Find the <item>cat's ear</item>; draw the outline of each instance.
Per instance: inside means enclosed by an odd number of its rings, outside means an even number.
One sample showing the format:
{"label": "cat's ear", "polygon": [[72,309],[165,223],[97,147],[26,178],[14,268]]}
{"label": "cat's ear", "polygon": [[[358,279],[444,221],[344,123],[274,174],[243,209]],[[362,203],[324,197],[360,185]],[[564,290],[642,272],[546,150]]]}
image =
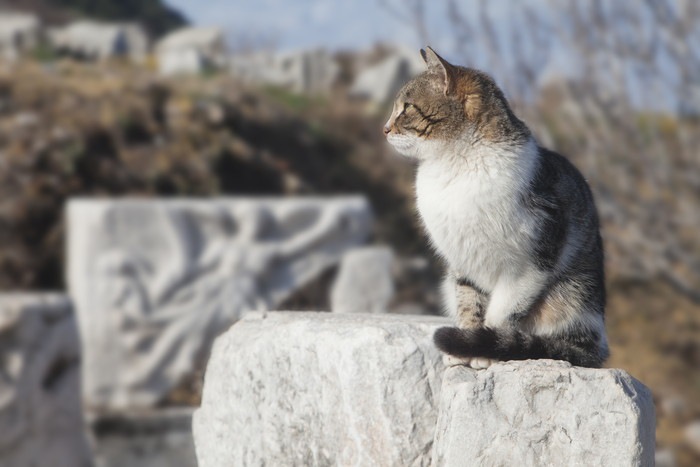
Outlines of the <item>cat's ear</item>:
{"label": "cat's ear", "polygon": [[422,57],[427,65],[429,71],[440,74],[444,77],[445,85],[444,94],[448,95],[454,92],[456,81],[456,71],[455,67],[437,54],[429,45],[426,50],[422,49],[420,51]]}

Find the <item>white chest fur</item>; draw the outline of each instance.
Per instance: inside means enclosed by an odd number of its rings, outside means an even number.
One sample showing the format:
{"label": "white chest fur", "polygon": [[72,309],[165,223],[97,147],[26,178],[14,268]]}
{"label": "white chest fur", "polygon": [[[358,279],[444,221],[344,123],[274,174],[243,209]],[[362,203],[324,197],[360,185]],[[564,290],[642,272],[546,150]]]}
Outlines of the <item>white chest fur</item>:
{"label": "white chest fur", "polygon": [[521,194],[531,179],[536,161],[537,149],[534,143],[516,153],[491,147],[481,147],[459,156],[436,155],[423,161],[419,167],[416,182],[417,206],[433,245],[455,274],[468,278],[487,291],[493,290],[500,276],[505,273],[517,274],[531,263],[531,249],[536,227],[535,222],[521,206]]}

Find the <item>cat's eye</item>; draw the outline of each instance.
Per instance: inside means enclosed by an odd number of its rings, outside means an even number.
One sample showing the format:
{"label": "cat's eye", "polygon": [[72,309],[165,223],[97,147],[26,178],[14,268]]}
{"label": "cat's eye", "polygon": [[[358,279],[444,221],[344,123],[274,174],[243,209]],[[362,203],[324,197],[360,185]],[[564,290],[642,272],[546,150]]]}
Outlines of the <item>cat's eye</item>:
{"label": "cat's eye", "polygon": [[404,105],[404,109],[402,110],[406,111],[412,108],[416,108],[414,107],[416,106],[410,103],[405,103]]}

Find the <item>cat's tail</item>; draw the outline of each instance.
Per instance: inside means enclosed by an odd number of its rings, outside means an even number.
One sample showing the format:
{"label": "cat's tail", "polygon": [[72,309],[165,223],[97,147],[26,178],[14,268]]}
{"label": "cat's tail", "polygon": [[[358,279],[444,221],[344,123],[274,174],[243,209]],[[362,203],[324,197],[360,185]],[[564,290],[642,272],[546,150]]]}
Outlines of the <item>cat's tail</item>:
{"label": "cat's tail", "polygon": [[436,330],[434,337],[435,345],[444,352],[450,355],[463,358],[478,357],[500,360],[550,359],[565,360],[576,366],[590,367],[599,368],[607,357],[607,351],[601,348],[595,333],[587,336],[560,336],[540,336],[528,334],[512,329],[495,329],[487,328],[463,329],[455,327],[443,327]]}

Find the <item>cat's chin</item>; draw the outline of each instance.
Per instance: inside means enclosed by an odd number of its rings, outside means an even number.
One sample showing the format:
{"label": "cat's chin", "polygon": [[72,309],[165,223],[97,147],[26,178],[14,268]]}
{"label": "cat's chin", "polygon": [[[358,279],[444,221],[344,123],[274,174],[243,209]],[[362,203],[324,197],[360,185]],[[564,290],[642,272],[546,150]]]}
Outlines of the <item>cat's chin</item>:
{"label": "cat's chin", "polygon": [[414,137],[412,138],[401,135],[391,135],[391,134],[387,136],[387,140],[392,147],[400,154],[405,157],[412,158],[418,158],[419,156],[418,144]]}
{"label": "cat's chin", "polygon": [[415,148],[403,149],[401,149],[394,147],[397,153],[404,157],[412,159],[418,159],[420,158],[418,152]]}

